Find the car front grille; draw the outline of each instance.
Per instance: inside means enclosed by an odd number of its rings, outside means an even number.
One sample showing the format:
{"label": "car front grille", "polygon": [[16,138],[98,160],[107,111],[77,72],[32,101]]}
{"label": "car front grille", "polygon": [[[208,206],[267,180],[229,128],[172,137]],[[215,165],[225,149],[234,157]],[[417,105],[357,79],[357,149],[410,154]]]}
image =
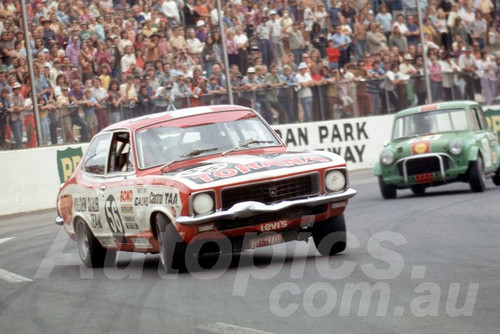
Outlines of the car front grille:
{"label": "car front grille", "polygon": [[[428,156],[420,158],[411,159],[400,161],[397,166],[399,171],[400,175],[404,175],[403,169],[403,165],[406,164],[407,175],[415,175],[419,174],[430,173],[441,172],[440,160],[438,156],[434,155],[435,156]],[[445,172],[449,167],[449,159],[442,157],[443,165]]]}
{"label": "car front grille", "polygon": [[222,201],[222,209],[227,210],[237,203],[247,201],[254,201],[269,204],[276,203],[285,200],[303,198],[319,193],[319,174],[316,173],[300,176],[247,185],[223,189],[221,193]]}

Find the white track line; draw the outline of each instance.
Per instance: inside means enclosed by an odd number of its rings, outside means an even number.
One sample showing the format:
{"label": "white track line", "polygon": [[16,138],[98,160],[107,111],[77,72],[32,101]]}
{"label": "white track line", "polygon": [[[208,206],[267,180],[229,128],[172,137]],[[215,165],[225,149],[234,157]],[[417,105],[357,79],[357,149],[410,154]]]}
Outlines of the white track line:
{"label": "white track line", "polygon": [[9,237],[7,238],[0,238],[0,244],[2,244],[4,242],[8,241],[12,239],[14,239],[14,237]]}
{"label": "white track line", "polygon": [[239,326],[220,322],[210,324],[197,326],[196,328],[215,333],[222,334],[272,334],[272,333],[244,327]]}
{"label": "white track line", "polygon": [[[0,279],[2,279],[8,282],[13,283],[29,282],[32,281],[32,280],[22,276],[13,273],[6,270],[0,268]],[[6,238],[0,238],[0,244],[1,244],[8,241],[12,239],[14,239],[14,237],[10,237]]]}
{"label": "white track line", "polygon": [[12,283],[31,282],[32,280],[27,278],[13,273],[5,270],[4,269],[0,269],[0,279],[2,279],[8,282]]}

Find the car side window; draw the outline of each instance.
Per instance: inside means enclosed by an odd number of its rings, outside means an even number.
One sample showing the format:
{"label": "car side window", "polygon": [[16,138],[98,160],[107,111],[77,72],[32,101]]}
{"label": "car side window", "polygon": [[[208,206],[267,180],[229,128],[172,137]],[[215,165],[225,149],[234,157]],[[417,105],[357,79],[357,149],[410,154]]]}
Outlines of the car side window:
{"label": "car side window", "polygon": [[130,134],[127,132],[118,132],[113,134],[113,137],[111,142],[109,158],[108,167],[108,173],[118,173],[125,172],[134,171],[134,166],[132,160],[130,146]]}
{"label": "car side window", "polygon": [[111,133],[106,133],[101,135],[96,136],[91,143],[86,154],[84,163],[83,164],[83,169],[85,172],[97,175],[104,175],[106,170],[106,166],[107,160],[111,137]]}
{"label": "car side window", "polygon": [[481,108],[475,108],[473,109],[480,128],[482,130],[488,129],[488,126],[482,110]]}

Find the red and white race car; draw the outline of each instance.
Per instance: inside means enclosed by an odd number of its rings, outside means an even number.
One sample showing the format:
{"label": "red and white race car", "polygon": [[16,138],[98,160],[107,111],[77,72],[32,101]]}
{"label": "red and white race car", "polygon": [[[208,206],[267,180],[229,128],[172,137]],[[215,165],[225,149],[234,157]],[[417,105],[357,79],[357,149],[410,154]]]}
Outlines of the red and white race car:
{"label": "red and white race car", "polygon": [[84,157],[69,180],[61,186],[57,200],[58,216],[55,223],[63,226],[71,238],[76,240],[80,257],[87,267],[98,267],[114,263],[117,250],[160,254],[161,264],[167,272],[185,268],[186,260],[193,254],[214,253],[238,251],[294,240],[307,240],[311,234],[320,254],[329,255],[343,251],[346,246],[346,233],[343,213],[349,200],[357,193],[349,185],[345,161],[337,155],[329,152],[290,152],[274,131],[255,111],[244,107],[228,105],[193,108],[155,114],[121,122],[108,127],[94,137]]}

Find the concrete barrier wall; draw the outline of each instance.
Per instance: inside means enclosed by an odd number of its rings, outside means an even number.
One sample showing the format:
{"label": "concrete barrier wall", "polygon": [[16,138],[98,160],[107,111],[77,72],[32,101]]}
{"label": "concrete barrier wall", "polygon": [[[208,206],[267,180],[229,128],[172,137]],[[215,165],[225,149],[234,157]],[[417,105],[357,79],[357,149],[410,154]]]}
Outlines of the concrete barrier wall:
{"label": "concrete barrier wall", "polygon": [[[60,184],[69,177],[89,144],[58,146],[26,150],[0,152],[0,215],[5,215],[54,208],[57,194]],[[393,119],[392,115],[372,117],[286,125],[273,126],[290,148],[300,150],[329,150],[339,154],[345,158],[351,170],[372,168],[382,148],[384,142],[389,141]]]}

